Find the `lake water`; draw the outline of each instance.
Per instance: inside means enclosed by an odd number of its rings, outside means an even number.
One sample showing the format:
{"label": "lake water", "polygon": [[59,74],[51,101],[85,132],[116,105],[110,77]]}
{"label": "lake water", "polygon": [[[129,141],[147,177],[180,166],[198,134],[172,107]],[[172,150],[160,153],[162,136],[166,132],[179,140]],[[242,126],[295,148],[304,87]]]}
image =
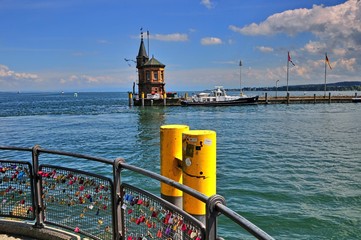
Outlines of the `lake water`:
{"label": "lake water", "polygon": [[[74,152],[112,159],[122,156],[129,163],[159,173],[159,148],[159,127],[165,124],[185,124],[196,130],[213,130],[217,132],[217,192],[225,197],[228,206],[251,221],[277,239],[361,239],[361,104],[353,103],[341,104],[269,105],[260,105],[221,107],[128,107],[127,93],[78,93],[78,97],[74,97],[72,93],[0,93],[0,145],[31,147],[38,143],[42,148]],[[219,221],[219,235],[227,239],[253,239],[240,228],[221,217]],[[152,192],[159,193],[159,184],[150,181],[146,184],[142,177],[129,175],[125,179]],[[85,168],[98,172],[102,171],[99,166],[85,163]],[[0,152],[0,158],[15,157],[9,152]],[[16,157],[29,159],[29,154],[21,154]]]}

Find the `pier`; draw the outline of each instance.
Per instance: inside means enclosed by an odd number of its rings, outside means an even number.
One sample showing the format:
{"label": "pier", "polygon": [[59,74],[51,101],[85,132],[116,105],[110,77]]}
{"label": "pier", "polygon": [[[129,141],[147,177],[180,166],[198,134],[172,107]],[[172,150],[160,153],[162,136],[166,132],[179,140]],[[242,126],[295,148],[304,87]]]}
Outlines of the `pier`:
{"label": "pier", "polygon": [[[300,96],[293,96],[290,94],[286,96],[270,96],[267,92],[263,96],[259,96],[257,104],[313,104],[347,103],[351,103],[355,102],[354,98],[357,98],[357,93],[353,96],[331,95],[331,93],[325,96],[316,95]],[[140,106],[181,106],[181,101],[186,99],[184,98],[177,98],[155,99],[146,99],[141,100],[141,99],[129,99],[129,105]]]}
{"label": "pier", "polygon": [[260,96],[258,103],[261,104],[308,104],[329,103],[351,103],[353,102],[353,98],[357,97],[357,95],[353,96],[342,96],[340,95],[334,96],[330,93],[326,96],[319,96],[315,95],[311,96],[292,96],[289,94],[286,96],[281,96],[273,97],[275,96],[270,96],[269,97],[267,93],[263,96]]}

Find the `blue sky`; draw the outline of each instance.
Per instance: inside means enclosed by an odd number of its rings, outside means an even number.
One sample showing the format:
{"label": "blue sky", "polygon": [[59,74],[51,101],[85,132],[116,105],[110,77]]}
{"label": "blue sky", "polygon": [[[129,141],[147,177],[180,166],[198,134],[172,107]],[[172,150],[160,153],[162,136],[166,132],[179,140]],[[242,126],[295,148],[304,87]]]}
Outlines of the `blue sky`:
{"label": "blue sky", "polygon": [[[166,91],[172,91],[209,89],[216,85],[222,85],[228,88],[239,88],[240,71],[242,75],[242,86],[252,87],[265,86],[275,86],[275,81],[280,80],[278,86],[286,85],[287,50],[289,51],[295,67],[290,68],[289,85],[316,83],[324,83],[324,60],[326,51],[333,70],[327,69],[327,82],[350,81],[361,81],[361,0],[340,1],[336,0],[308,0],[296,1],[274,0],[139,0],[0,0],[0,91],[129,91],[137,77],[136,67],[132,61],[126,62],[124,58],[135,60],[139,48],[140,38],[140,29],[150,32],[150,54],[165,65]],[[238,67],[241,59],[243,68]]]}

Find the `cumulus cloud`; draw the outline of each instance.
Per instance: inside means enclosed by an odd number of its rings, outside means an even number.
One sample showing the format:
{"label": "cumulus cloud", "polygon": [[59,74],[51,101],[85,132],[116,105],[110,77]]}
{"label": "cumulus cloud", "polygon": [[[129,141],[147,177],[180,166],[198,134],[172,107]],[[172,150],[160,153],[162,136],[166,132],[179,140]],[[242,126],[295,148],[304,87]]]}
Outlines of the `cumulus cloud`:
{"label": "cumulus cloud", "polygon": [[222,44],[222,40],[220,38],[212,37],[205,37],[207,38],[202,38],[201,40],[201,44],[204,45],[215,45]]}
{"label": "cumulus cloud", "polygon": [[3,65],[0,64],[0,81],[10,83],[11,81],[18,80],[30,80],[35,81],[39,80],[39,79],[38,75],[31,73],[21,73],[10,70],[7,66]]}
{"label": "cumulus cloud", "polygon": [[212,0],[201,0],[201,4],[205,6],[206,8],[210,9],[214,7],[214,4],[210,1]]}
{"label": "cumulus cloud", "polygon": [[[303,8],[301,9],[289,10],[269,16],[266,20],[260,23],[253,23],[243,27],[240,27],[233,25],[228,26],[230,30],[246,35],[270,35],[282,33],[292,36],[304,32],[310,32],[320,40],[327,43],[328,47],[344,47],[353,50],[361,50],[361,5],[355,0],[350,0],[338,5],[327,7],[315,5],[310,9]],[[312,43],[310,43],[307,50],[312,51]]]}
{"label": "cumulus cloud", "polygon": [[152,34],[150,35],[150,39],[152,39],[162,41],[170,41],[181,42],[188,41],[188,35],[186,34],[176,33],[172,33],[174,34]]}
{"label": "cumulus cloud", "polygon": [[262,46],[259,46],[255,48],[257,49],[261,52],[268,53],[268,52],[272,52],[275,50],[273,48],[269,47]]}

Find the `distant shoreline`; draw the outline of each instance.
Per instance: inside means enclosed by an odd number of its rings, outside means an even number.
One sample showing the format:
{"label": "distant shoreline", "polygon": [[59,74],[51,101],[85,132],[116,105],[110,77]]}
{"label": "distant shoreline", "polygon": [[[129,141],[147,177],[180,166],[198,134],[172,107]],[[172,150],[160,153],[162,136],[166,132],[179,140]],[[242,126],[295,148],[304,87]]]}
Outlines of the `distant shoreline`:
{"label": "distant shoreline", "polygon": [[[361,81],[344,81],[346,82],[342,82],[332,83],[326,84],[326,87],[327,91],[361,91]],[[291,91],[324,91],[325,84],[306,84],[304,85],[294,85],[288,86],[288,90]],[[248,87],[242,88],[243,91],[287,91],[287,87],[285,86],[280,86],[278,87],[274,86],[272,87]],[[238,91],[241,89],[225,89],[228,91]]]}

